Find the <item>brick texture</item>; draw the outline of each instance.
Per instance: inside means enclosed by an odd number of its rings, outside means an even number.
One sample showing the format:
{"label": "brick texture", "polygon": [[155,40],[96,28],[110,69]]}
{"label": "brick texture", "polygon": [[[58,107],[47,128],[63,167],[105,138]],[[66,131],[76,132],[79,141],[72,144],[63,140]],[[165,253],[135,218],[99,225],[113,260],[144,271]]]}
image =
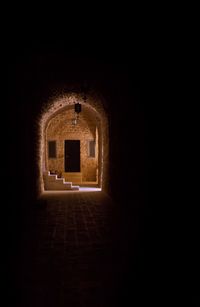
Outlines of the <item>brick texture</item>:
{"label": "brick texture", "polygon": [[[105,103],[104,98],[96,93],[91,91],[87,98],[87,104],[83,100],[82,94],[72,93],[63,93],[62,95],[58,93],[48,99],[43,105],[41,112],[36,120],[36,135],[37,139],[36,150],[37,154],[36,158],[37,170],[37,195],[39,196],[44,190],[43,173],[51,168],[55,168],[59,171],[63,172],[64,168],[64,147],[62,148],[65,139],[81,139],[81,169],[83,176],[82,180],[93,180],[95,174],[99,185],[105,192],[108,192],[110,180],[109,179],[109,133],[108,116],[104,108]],[[49,139],[58,139],[58,157],[56,162],[52,160],[50,166],[47,156],[47,133]],[[86,138],[93,139],[95,135],[96,139],[96,151],[98,154],[95,159],[90,159],[86,158]],[[82,110],[80,117],[79,126],[73,127],[69,124],[74,116],[74,103],[78,101],[82,104]],[[64,117],[65,111],[67,118]],[[96,130],[98,133],[94,134]],[[63,115],[63,120],[61,119]],[[57,137],[58,130],[59,132]]]}
{"label": "brick texture", "polygon": [[[81,165],[82,181],[97,181],[98,154],[98,131],[99,121],[97,117],[88,109],[83,107],[76,125],[72,125],[72,120],[75,115],[73,106],[71,106],[66,109],[53,117],[50,121],[46,130],[46,161],[48,170],[58,171],[58,173],[65,173],[64,167],[65,163],[64,152],[64,144],[65,140],[80,140],[80,155]],[[48,141],[55,140],[56,142],[57,158],[48,158]],[[88,156],[88,140],[95,140],[97,145],[96,148],[96,154],[94,158]]]}

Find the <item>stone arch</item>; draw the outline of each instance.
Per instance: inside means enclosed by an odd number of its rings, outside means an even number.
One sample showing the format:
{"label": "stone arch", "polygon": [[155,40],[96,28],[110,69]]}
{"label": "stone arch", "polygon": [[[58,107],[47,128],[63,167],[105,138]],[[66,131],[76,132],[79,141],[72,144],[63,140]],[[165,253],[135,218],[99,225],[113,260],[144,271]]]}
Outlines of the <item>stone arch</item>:
{"label": "stone arch", "polygon": [[45,137],[46,129],[50,120],[55,116],[70,106],[74,105],[75,102],[79,102],[99,119],[98,130],[99,128],[99,147],[98,170],[98,177],[99,187],[101,187],[103,191],[107,192],[109,180],[108,176],[109,154],[109,137],[108,116],[105,110],[104,106],[105,104],[104,99],[94,92],[87,96],[87,101],[85,101],[83,97],[83,93],[68,92],[63,94],[52,96],[45,104],[37,120],[37,162],[36,160],[37,168],[37,193],[39,197],[44,191],[43,172],[46,171],[45,152]]}

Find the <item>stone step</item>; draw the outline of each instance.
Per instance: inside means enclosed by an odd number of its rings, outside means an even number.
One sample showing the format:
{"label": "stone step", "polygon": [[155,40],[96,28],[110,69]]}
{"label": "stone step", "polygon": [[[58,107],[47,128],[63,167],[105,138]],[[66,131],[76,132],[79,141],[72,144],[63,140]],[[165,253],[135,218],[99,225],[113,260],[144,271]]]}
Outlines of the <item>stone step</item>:
{"label": "stone step", "polygon": [[51,190],[60,191],[58,190],[62,191],[67,190],[71,190],[71,188],[63,186],[61,186],[55,185],[57,186],[50,184],[46,186],[45,189],[47,190]]}
{"label": "stone step", "polygon": [[72,183],[70,182],[65,182],[63,183],[64,187],[69,188],[73,187],[72,186]]}
{"label": "stone step", "polygon": [[55,182],[57,178],[57,175],[53,175],[51,174],[47,176],[44,176],[46,180],[48,180],[50,182]]}
{"label": "stone step", "polygon": [[80,187],[78,186],[72,186],[71,189],[74,190],[79,190]]}
{"label": "stone step", "polygon": [[49,170],[48,172],[45,172],[43,178],[44,178],[44,182],[45,190],[79,190],[79,186],[74,186],[73,187],[72,182],[67,181],[66,182],[64,178],[58,178],[56,174],[50,174]]}
{"label": "stone step", "polygon": [[64,178],[56,178],[56,181],[59,182],[65,183]]}

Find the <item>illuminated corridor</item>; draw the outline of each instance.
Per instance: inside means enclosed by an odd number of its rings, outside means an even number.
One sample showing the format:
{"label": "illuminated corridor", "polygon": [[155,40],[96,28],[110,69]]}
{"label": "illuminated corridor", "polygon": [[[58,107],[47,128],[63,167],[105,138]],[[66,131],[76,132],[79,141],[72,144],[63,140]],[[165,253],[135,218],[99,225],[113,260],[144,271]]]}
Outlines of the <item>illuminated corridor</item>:
{"label": "illuminated corridor", "polygon": [[[7,235],[6,257],[8,261],[6,272],[8,283],[7,305],[14,307],[135,307],[153,305],[158,291],[152,280],[157,260],[152,242],[154,235],[154,225],[151,208],[148,202],[149,185],[148,180],[148,153],[149,147],[145,145],[146,132],[145,103],[150,104],[149,100],[143,102],[135,64],[131,67],[127,57],[113,57],[118,48],[107,57],[101,51],[98,57],[83,53],[87,50],[79,45],[77,52],[70,52],[71,43],[67,41],[66,49],[55,45],[55,50],[31,48],[12,56],[9,62],[8,102],[6,116],[5,132],[7,143],[5,143],[7,161],[1,160],[6,169],[8,203],[4,206],[8,212],[3,217],[6,221],[5,231]],[[156,188],[156,180],[151,180],[152,187]],[[102,45],[102,51],[107,53],[106,45]],[[93,55],[94,50],[89,43],[89,49]]]}

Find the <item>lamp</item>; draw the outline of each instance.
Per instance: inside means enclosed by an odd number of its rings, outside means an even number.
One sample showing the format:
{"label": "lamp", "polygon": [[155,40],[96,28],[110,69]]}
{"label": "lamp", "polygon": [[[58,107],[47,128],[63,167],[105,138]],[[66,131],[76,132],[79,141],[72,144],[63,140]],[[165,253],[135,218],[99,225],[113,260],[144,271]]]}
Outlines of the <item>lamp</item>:
{"label": "lamp", "polygon": [[[79,113],[81,113],[81,109],[82,105],[79,103],[74,103],[74,118],[72,120],[72,125],[77,125],[78,120],[79,116]],[[85,80],[83,85],[81,89],[82,93],[83,91],[83,96],[82,98],[85,104],[87,99],[87,94],[89,90],[89,86],[87,81]]]}
{"label": "lamp", "polygon": [[81,111],[81,104],[79,103],[75,103],[75,113],[79,114]]}
{"label": "lamp", "polygon": [[74,106],[75,117],[72,119],[72,125],[76,125],[79,117],[79,113],[81,112],[81,104],[79,103],[75,103]]}

